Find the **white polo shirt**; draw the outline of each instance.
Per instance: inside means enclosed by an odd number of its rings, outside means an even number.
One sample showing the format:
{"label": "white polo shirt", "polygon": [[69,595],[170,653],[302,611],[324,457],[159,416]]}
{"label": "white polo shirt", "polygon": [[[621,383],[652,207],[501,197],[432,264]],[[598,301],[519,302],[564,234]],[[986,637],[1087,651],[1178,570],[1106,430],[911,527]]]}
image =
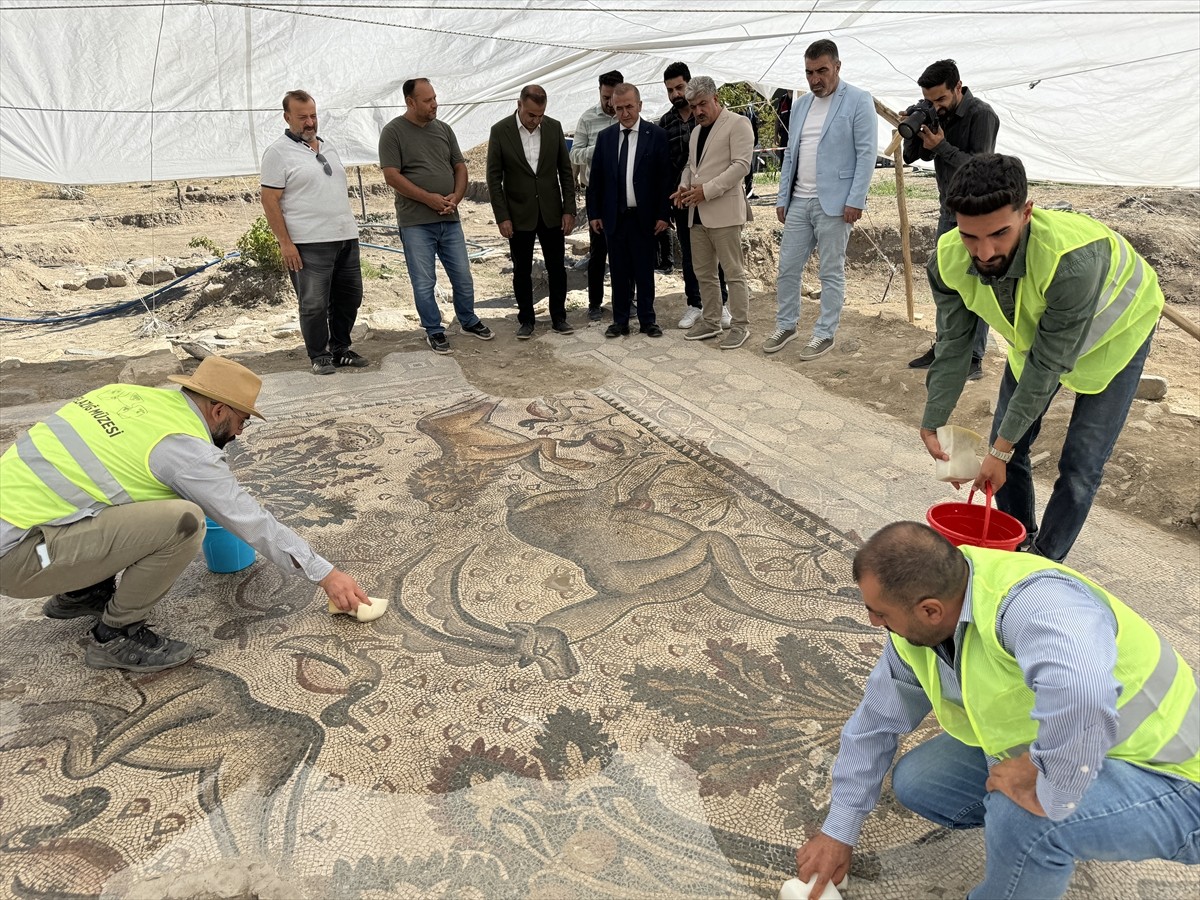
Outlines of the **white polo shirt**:
{"label": "white polo shirt", "polygon": [[350,209],[346,172],[335,151],[323,140],[319,145],[320,153],[328,163],[332,174],[327,175],[315,152],[305,143],[295,141],[284,135],[266,149],[263,156],[260,180],[262,187],[282,189],[280,204],[289,235],[295,244],[341,241],[358,238],[358,226]]}

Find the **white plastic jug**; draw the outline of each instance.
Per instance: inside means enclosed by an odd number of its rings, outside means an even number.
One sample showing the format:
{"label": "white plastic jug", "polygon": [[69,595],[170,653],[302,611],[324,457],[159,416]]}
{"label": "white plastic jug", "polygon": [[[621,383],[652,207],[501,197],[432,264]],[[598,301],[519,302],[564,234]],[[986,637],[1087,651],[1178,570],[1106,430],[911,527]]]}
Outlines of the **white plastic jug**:
{"label": "white plastic jug", "polygon": [[[779,900],[809,900],[809,893],[818,876],[814,875],[806,882],[796,878],[789,879],[782,885],[779,896]],[[823,891],[815,900],[843,900],[840,891],[846,890],[848,883],[848,874],[836,886],[832,883],[827,883]]]}
{"label": "white plastic jug", "polygon": [[935,478],[945,482],[960,482],[973,481],[979,473],[981,466],[980,451],[985,441],[983,436],[963,427],[952,425],[944,425],[937,429],[937,438],[944,452],[950,456],[949,461],[935,460]]}

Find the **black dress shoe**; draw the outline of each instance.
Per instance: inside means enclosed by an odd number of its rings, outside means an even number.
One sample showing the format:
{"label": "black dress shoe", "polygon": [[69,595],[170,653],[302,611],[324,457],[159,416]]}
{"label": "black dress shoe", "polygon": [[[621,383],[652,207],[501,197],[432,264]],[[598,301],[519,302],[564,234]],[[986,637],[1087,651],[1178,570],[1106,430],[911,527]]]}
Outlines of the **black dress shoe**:
{"label": "black dress shoe", "polygon": [[649,337],[655,338],[663,336],[663,330],[656,324],[651,324],[641,328],[640,333]]}
{"label": "black dress shoe", "polygon": [[916,369],[927,369],[933,363],[935,356],[935,346],[931,346],[928,351],[916,358],[908,362],[908,367]]}
{"label": "black dress shoe", "polygon": [[606,329],[605,336],[607,338],[615,338],[621,336],[626,336],[630,333],[629,330],[628,325],[619,325],[614,323]]}
{"label": "black dress shoe", "polygon": [[589,321],[600,321],[603,315],[601,307],[597,306],[598,307],[590,307],[588,311],[588,317]]}
{"label": "black dress shoe", "polygon": [[531,324],[520,324],[517,330],[516,334],[517,340],[528,340],[534,335],[534,326]]}
{"label": "black dress shoe", "polygon": [[552,324],[552,330],[557,333],[567,335],[574,333],[574,328],[565,320]]}

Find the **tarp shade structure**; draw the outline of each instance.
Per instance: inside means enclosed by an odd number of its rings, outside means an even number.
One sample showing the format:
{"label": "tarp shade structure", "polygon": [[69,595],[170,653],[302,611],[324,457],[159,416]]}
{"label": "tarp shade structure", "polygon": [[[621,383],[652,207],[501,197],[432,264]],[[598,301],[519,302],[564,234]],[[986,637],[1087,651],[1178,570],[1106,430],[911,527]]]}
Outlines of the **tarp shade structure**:
{"label": "tarp shade structure", "polygon": [[[580,113],[596,101],[597,74],[615,68],[642,87],[647,113],[666,107],[660,73],[671,60],[685,60],[696,75],[804,90],[804,50],[813,40],[829,36],[840,46],[843,76],[892,108],[903,108],[921,97],[915,79],[932,60],[957,59],[965,84],[995,107],[1002,121],[998,149],[1022,156],[1031,177],[1069,182],[1200,186],[1200,5],[1194,0],[1067,0],[1063,2],[976,0],[718,0],[528,0],[410,0],[327,3],[69,0],[0,0],[0,178],[83,184],[242,175],[257,173],[263,148],[282,132],[280,99],[288,88],[307,89],[318,101],[321,132],[350,164],[376,163],[380,128],[404,109],[401,87],[406,77],[429,76],[439,94],[439,117],[453,125],[465,150],[486,139],[490,125],[512,111],[521,85],[537,81],[550,93],[548,112],[571,131]],[[889,137],[880,122],[880,147]]]}

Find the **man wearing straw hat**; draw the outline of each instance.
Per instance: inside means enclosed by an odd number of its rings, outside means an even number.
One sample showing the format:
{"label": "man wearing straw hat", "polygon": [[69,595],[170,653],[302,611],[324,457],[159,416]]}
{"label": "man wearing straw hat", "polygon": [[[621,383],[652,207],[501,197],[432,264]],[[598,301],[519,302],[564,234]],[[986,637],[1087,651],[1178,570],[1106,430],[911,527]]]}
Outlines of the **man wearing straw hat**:
{"label": "man wearing straw hat", "polygon": [[[1058,898],[1066,892],[1078,859],[1200,861],[1200,693],[1192,670],[1151,625],[1113,595],[1069,568],[1033,555],[954,545],[922,523],[894,522],[873,535],[858,552],[851,567],[872,624],[890,631],[859,706],[845,725],[833,770],[829,812],[820,832],[797,851],[798,877],[816,879],[808,896],[818,898],[826,882],[838,883],[846,874],[863,825],[876,804],[901,736],[914,731],[932,710],[944,732],[904,753],[891,773],[893,794],[903,806],[948,829],[983,828],[986,857],[982,880],[968,894],[977,900],[999,897]],[[970,329],[963,328],[964,345],[969,349]]]}
{"label": "man wearing straw hat", "polygon": [[[935,431],[949,420],[968,378],[976,323],[982,318],[1010,346],[991,430],[990,446],[975,485],[992,484],[998,508],[1019,520],[1029,534],[1027,549],[1054,561],[1064,560],[1083,527],[1110,456],[1133,401],[1164,301],[1155,271],[1120,234],[1084,214],[1033,208],[1022,161],[1012,156],[990,154],[971,157],[956,173],[947,192],[946,205],[956,216],[958,228],[942,236],[926,267],[937,310],[937,351],[927,375],[927,399],[919,436],[934,459],[947,459]],[[1062,385],[1075,393],[1073,409],[1059,457],[1059,474],[1038,526],[1029,453],[1050,403]]]}
{"label": "man wearing straw hat", "polygon": [[262,380],[244,366],[218,356],[204,359],[192,376],[169,376],[183,387],[180,391],[110,383],[75,399],[25,433],[0,458],[0,592],[21,599],[52,595],[42,608],[48,618],[96,617],[84,658],[89,667],[153,672],[179,665],[193,656],[193,646],[155,634],[145,623],[151,610],[196,555],[205,533],[205,515],[241,537],[287,572],[296,570],[321,587],[339,609],[352,610],[368,599],[353,577],[333,567],[243,490],[228,467],[223,448],[240,434],[251,416],[264,417],[255,407]]}

